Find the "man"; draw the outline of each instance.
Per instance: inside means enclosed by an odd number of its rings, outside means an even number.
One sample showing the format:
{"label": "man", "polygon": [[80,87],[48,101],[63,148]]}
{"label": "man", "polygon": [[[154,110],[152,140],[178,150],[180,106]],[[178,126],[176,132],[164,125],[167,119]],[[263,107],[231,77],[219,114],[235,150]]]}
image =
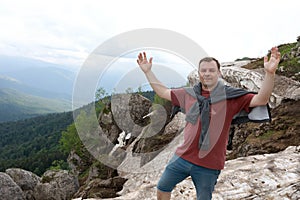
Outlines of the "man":
{"label": "man", "polygon": [[213,190],[220,172],[224,167],[229,130],[232,120],[239,112],[244,111],[248,113],[254,111],[255,107],[265,106],[268,102],[274,86],[274,76],[280,60],[280,53],[277,47],[272,47],[270,59],[266,55],[264,61],[265,77],[261,87],[257,94],[225,86],[219,80],[221,77],[220,66],[219,62],[214,58],[210,57],[203,58],[199,63],[198,70],[200,82],[192,88],[169,89],[160,82],[151,70],[153,57],[148,60],[145,52],[139,54],[137,62],[141,69],[145,74],[151,86],[158,96],[171,101],[173,105],[179,106],[185,110],[187,123],[184,129],[184,141],[182,145],[177,148],[175,154],[166,167],[157,186],[157,199],[162,200],[167,200],[171,198],[171,192],[176,185],[190,175],[196,188],[197,196],[197,200],[207,200],[211,199]]}

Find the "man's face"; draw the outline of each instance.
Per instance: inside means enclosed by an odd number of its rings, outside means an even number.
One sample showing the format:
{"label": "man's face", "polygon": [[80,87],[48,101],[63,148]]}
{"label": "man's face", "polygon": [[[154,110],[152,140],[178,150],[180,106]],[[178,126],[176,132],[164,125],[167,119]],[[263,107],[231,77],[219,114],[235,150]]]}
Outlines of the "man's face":
{"label": "man's face", "polygon": [[199,72],[199,75],[200,81],[205,89],[212,89],[217,85],[218,79],[221,75],[220,70],[219,72],[217,64],[215,61],[207,62],[206,63],[205,61],[200,64],[198,74]]}

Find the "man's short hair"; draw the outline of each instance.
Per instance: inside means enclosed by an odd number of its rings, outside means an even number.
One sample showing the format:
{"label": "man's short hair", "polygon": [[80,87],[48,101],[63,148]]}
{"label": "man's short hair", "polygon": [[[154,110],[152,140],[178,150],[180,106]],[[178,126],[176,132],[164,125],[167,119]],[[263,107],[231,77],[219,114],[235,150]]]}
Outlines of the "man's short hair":
{"label": "man's short hair", "polygon": [[213,57],[206,57],[202,58],[199,62],[198,69],[199,69],[201,63],[204,62],[208,62],[215,61],[217,65],[219,71],[220,69],[220,64],[218,60]]}

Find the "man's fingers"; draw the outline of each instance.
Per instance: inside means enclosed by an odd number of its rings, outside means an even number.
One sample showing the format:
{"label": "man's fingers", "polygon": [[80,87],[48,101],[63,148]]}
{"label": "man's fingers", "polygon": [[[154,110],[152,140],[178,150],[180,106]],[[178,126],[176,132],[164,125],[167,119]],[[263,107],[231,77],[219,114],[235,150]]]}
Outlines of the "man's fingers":
{"label": "man's fingers", "polygon": [[274,55],[274,57],[278,60],[280,60],[281,56],[281,55],[277,47],[273,47],[273,50],[272,55]]}
{"label": "man's fingers", "polygon": [[[147,63],[148,61],[147,62],[147,57],[145,52],[141,53],[139,53],[138,56],[137,63],[139,64],[143,63]],[[152,63],[153,58],[151,57],[150,56],[149,63]]]}
{"label": "man's fingers", "polygon": [[140,65],[143,61],[143,57],[142,53],[139,53],[138,58],[138,64]]}
{"label": "man's fingers", "polygon": [[140,60],[142,60],[143,59],[142,54],[143,53],[139,53],[138,58]]}
{"label": "man's fingers", "polygon": [[281,58],[281,54],[278,50],[277,55],[277,59],[280,59]]}
{"label": "man's fingers", "polygon": [[264,61],[265,63],[268,62],[268,56],[264,56]]}
{"label": "man's fingers", "polygon": [[271,50],[271,54],[275,56],[276,58],[278,56],[278,52],[280,55],[280,52],[279,52],[277,47],[273,47]]}
{"label": "man's fingers", "polygon": [[271,50],[271,57],[272,57],[276,56],[274,54],[274,47],[272,47]]}
{"label": "man's fingers", "polygon": [[147,57],[145,52],[143,52],[143,57],[144,55],[143,59],[146,60],[147,60]]}

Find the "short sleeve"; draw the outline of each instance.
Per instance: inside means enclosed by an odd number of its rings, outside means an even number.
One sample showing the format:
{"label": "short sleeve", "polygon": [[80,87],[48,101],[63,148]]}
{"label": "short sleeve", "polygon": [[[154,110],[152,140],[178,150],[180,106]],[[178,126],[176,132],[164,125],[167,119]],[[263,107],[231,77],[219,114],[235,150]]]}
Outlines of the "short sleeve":
{"label": "short sleeve", "polygon": [[251,93],[249,93],[247,94],[237,98],[235,102],[235,107],[236,105],[238,109],[237,112],[240,112],[241,110],[245,110],[248,114],[251,110],[249,106],[251,101],[255,94]]}
{"label": "short sleeve", "polygon": [[184,89],[182,88],[178,89],[171,89],[171,99],[172,103],[174,106],[178,106],[183,107],[184,104],[185,106],[185,97],[186,93]]}

